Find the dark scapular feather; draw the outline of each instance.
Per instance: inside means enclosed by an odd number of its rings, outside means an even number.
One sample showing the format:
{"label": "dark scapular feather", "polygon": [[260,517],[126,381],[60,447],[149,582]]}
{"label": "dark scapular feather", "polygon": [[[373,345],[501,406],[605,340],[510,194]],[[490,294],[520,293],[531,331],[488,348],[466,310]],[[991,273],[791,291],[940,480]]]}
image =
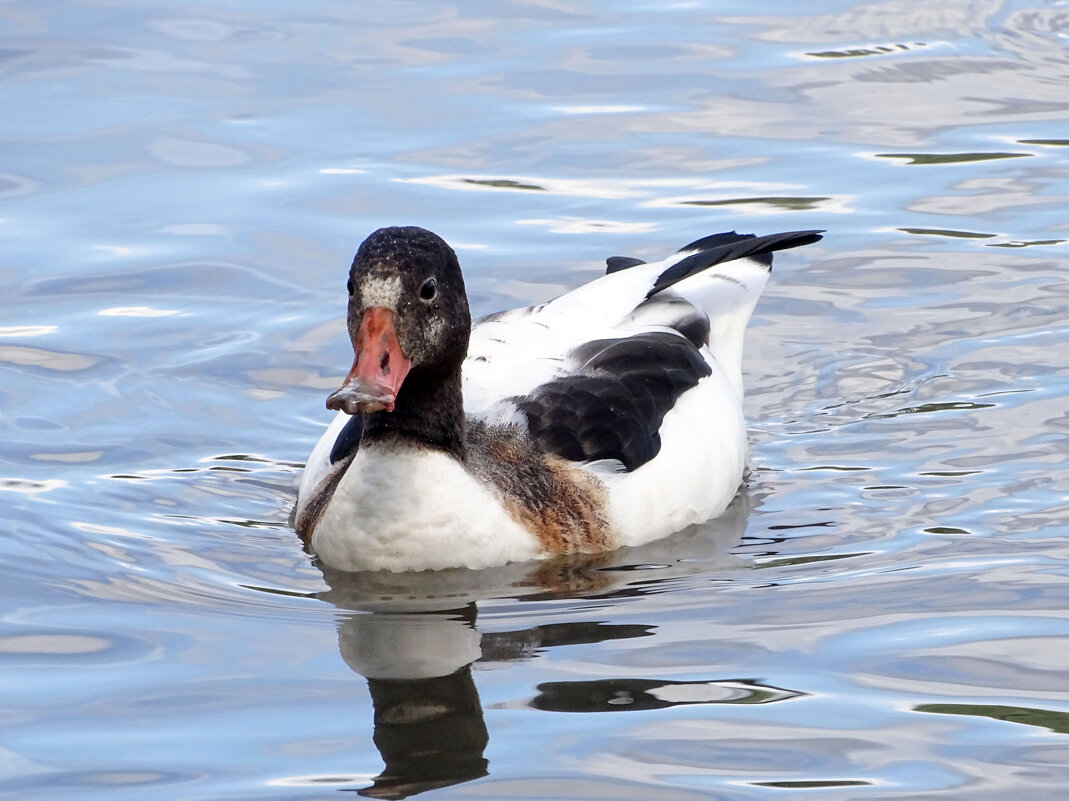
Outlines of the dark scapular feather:
{"label": "dark scapular feather", "polygon": [[519,410],[527,416],[529,434],[536,446],[547,452],[578,462],[617,460],[630,472],[656,457],[661,445],[659,429],[664,417],[681,395],[711,373],[711,369],[692,342],[684,337],[665,332],[653,332],[626,338],[589,342],[572,353],[583,365],[578,373],[556,379],[541,386],[529,396],[513,399]]}

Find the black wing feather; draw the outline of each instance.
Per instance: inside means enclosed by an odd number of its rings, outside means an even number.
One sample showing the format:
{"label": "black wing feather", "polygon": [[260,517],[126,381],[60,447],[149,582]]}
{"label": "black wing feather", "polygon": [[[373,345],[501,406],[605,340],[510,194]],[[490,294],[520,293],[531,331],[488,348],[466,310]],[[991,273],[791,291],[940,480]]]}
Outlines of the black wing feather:
{"label": "black wing feather", "polygon": [[659,429],[664,417],[681,395],[711,373],[711,369],[692,342],[684,337],[664,332],[653,332],[620,339],[593,341],[574,351],[572,355],[584,363],[580,373],[560,378],[543,385],[529,396],[512,399],[527,418],[529,435],[537,448],[572,461],[617,460],[630,472],[654,458],[661,448]]}

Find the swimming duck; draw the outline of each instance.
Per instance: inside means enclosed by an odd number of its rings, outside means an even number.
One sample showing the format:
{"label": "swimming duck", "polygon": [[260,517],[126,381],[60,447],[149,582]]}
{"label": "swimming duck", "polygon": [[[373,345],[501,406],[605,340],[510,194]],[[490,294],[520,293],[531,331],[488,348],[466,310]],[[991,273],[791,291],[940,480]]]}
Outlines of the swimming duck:
{"label": "swimming duck", "polygon": [[327,566],[344,571],[479,568],[567,553],[604,551],[661,538],[724,512],[742,482],[747,450],[741,371],[743,332],[771,270],[772,252],[819,241],[819,230],[760,235],[723,233],[699,239],[660,262],[610,257],[606,274],[547,303],[490,315],[473,324],[456,253],[437,234],[412,226],[376,230],[359,246],[348,276],[348,330],[356,358],[342,386],[328,397],[326,406],[339,412],[309,457],[299,488],[294,527],[306,545]]}

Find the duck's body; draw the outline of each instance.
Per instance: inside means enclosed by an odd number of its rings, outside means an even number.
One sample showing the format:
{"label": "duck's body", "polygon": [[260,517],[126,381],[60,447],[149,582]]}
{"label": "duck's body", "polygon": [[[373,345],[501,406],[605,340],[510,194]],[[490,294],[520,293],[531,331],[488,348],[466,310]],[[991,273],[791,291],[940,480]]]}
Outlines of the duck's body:
{"label": "duck's body", "polygon": [[344,386],[327,401],[340,412],[312,453],[300,486],[296,516],[297,532],[324,563],[341,570],[479,568],[562,553],[599,551],[646,542],[714,517],[725,509],[741,483],[747,452],[742,406],[741,356],[743,331],[769,274],[772,251],[818,241],[818,232],[797,232],[760,237],[722,234],[699,240],[658,264],[611,258],[609,274],[541,306],[493,315],[471,327],[455,254],[435,234],[415,228],[378,230],[360,247],[350,274],[349,328],[357,358]]}

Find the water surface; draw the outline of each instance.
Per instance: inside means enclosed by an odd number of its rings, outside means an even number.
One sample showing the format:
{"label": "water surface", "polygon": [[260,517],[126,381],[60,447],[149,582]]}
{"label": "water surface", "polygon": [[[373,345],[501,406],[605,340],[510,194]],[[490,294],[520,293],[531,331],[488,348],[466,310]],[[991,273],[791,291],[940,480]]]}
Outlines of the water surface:
{"label": "water surface", "polygon": [[[0,787],[13,799],[323,799],[354,792],[373,797],[695,799],[1061,798],[1069,765],[1069,640],[1066,306],[1069,3],[1013,0],[928,4],[826,0],[796,8],[770,2],[475,2],[150,4],[0,2],[0,510],[0,621]],[[781,254],[750,331],[745,362],[753,450],[748,484],[726,517],[659,543],[602,557],[432,576],[346,576],[322,572],[301,550],[288,521],[301,465],[329,418],[322,401],[348,367],[343,288],[351,252],[368,231],[385,224],[423,224],[457,246],[476,314],[543,300],[596,276],[610,254],[656,258],[708,232],[828,229],[820,245]]]}

